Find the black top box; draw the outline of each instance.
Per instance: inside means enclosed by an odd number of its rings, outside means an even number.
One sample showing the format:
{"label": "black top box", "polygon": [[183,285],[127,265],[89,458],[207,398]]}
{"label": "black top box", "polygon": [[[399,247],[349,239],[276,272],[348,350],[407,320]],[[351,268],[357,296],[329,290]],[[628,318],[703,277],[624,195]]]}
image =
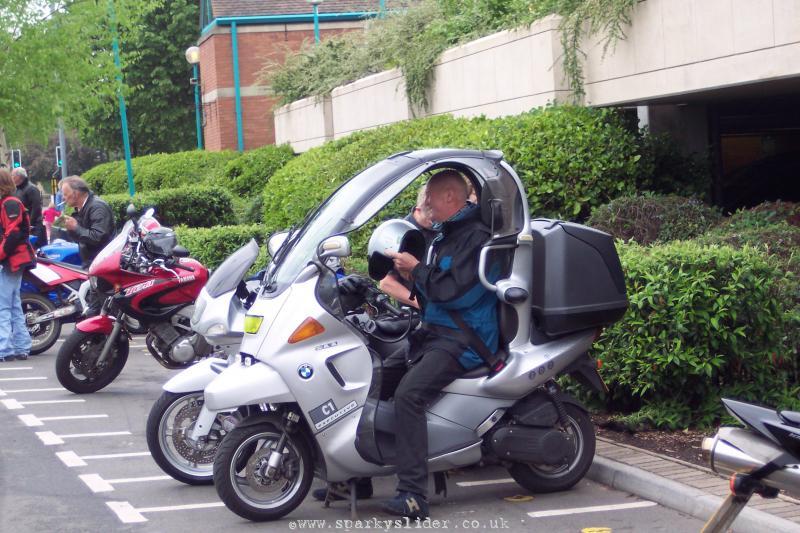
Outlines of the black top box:
{"label": "black top box", "polygon": [[551,336],[555,336],[611,324],[619,320],[624,314],[628,306],[624,277],[618,255],[611,235],[586,226],[557,220],[545,219],[533,219],[531,223],[533,243],[532,316],[538,329]]}

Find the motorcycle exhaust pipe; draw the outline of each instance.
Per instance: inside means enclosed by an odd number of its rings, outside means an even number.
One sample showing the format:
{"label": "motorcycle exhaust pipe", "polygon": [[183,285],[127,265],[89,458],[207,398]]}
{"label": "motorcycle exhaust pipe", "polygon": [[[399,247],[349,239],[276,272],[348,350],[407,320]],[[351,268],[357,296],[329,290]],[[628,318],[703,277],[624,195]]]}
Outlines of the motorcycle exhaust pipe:
{"label": "motorcycle exhaust pipe", "polygon": [[[703,439],[702,448],[704,457],[709,460],[712,470],[723,475],[730,475],[738,473],[747,474],[754,472],[772,460],[786,453],[782,448],[772,442],[745,429],[733,428],[721,428],[715,437]],[[779,490],[783,490],[795,497],[800,497],[800,465],[790,465],[770,474],[760,481],[765,485]]]}

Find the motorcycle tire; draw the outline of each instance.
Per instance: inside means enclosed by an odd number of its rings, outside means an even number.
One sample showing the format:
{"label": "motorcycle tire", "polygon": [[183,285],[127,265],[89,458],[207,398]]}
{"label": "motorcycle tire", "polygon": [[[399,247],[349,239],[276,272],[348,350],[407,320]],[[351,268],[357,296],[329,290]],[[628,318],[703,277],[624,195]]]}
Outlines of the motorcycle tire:
{"label": "motorcycle tire", "polygon": [[591,465],[595,454],[596,441],[593,423],[586,412],[576,406],[569,404],[565,404],[568,422],[567,431],[571,433],[575,439],[576,454],[566,465],[538,465],[526,463],[512,463],[507,469],[515,481],[524,488],[535,493],[546,493],[563,491],[572,487],[583,478]]}
{"label": "motorcycle tire", "polygon": [[146,431],[147,443],[152,457],[163,471],[178,481],[191,485],[211,484],[213,480],[213,464],[220,440],[214,440],[199,450],[185,437],[193,429],[203,402],[203,390],[184,393],[163,392],[151,409],[147,420]]}
{"label": "motorcycle tire", "polygon": [[103,388],[112,382],[121,372],[127,360],[129,352],[129,342],[127,337],[121,333],[104,366],[98,370],[94,365],[89,368],[90,376],[82,368],[82,361],[86,356],[99,355],[107,339],[107,335],[98,332],[88,333],[75,329],[66,339],[59,350],[56,359],[56,376],[63,387],[72,392],[78,394],[93,393]]}
{"label": "motorcycle tire", "polygon": [[[36,355],[44,352],[51,348],[56,342],[60,336],[62,323],[60,319],[57,318],[50,321],[30,326],[26,326],[32,342],[30,352],[31,355]],[[55,311],[56,307],[48,298],[40,294],[32,293],[21,293],[21,300],[22,309],[27,321],[28,318],[35,318],[41,315]]]}
{"label": "motorcycle tire", "polygon": [[281,467],[281,478],[277,480],[267,479],[263,472],[273,448],[283,432],[276,423],[265,422],[249,426],[235,428],[226,436],[219,448],[214,463],[214,484],[220,498],[230,510],[242,517],[252,521],[266,521],[279,519],[292,511],[301,504],[309,492],[313,478],[313,460],[310,447],[299,431],[288,435],[284,448],[284,461]]}

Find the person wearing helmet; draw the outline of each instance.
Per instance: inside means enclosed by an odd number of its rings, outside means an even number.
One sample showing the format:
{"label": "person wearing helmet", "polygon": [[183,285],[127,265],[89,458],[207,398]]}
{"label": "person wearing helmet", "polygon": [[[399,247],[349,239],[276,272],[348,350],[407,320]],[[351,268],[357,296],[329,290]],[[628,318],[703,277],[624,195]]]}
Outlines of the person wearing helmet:
{"label": "person wearing helmet", "polygon": [[[397,426],[405,429],[396,435],[398,476],[397,495],[383,504],[383,510],[391,514],[417,519],[428,517],[427,430],[425,408],[445,386],[472,369],[484,363],[458,321],[470,328],[488,350],[496,353],[498,345],[498,331],[495,295],[482,286],[478,277],[478,264],[481,247],[491,238],[490,231],[481,220],[478,206],[468,202],[468,189],[462,175],[454,170],[444,170],[432,176],[428,183],[425,203],[437,234],[426,257],[420,259],[410,252],[387,250],[384,254],[392,259],[394,269],[405,280],[413,284],[413,292],[418,295],[423,311],[422,328],[413,334],[407,363],[409,368],[401,380],[394,395]],[[490,272],[488,278],[495,278],[498,273]]]}
{"label": "person wearing helmet", "polygon": [[[427,208],[425,207],[426,191],[426,184],[419,188],[417,196],[416,204],[409,215],[404,218],[421,232],[425,240],[426,249],[429,247],[436,234],[432,229],[432,223]],[[410,298],[411,294],[412,284],[410,281],[404,280],[398,272],[391,270],[379,283],[379,288],[385,293],[396,300],[410,306],[419,308],[417,301]]]}

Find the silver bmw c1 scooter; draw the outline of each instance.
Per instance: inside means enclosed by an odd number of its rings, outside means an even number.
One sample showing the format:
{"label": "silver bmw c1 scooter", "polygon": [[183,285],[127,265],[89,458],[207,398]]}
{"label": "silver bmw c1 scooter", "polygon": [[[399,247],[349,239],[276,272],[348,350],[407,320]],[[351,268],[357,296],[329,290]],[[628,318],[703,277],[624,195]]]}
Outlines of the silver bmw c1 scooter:
{"label": "silver bmw c1 scooter", "polygon": [[188,484],[211,484],[213,475],[213,459],[222,438],[237,422],[230,412],[220,412],[203,433],[192,436],[195,422],[203,404],[203,388],[235,360],[243,335],[246,309],[252,301],[252,292],[258,288],[259,282],[244,282],[243,279],[258,257],[259,247],[253,239],[225,260],[212,274],[196,300],[191,323],[192,330],[203,337],[213,349],[212,355],[180,372],[165,384],[161,395],[151,408],[146,427],[146,434],[149,450],[156,463],[171,477]]}
{"label": "silver bmw c1 scooter", "polygon": [[[479,367],[450,384],[427,410],[429,471],[435,473],[488,460],[502,463],[521,486],[536,493],[569,489],[584,476],[592,461],[595,448],[594,428],[586,411],[574,398],[560,391],[554,379],[568,373],[599,389],[604,387],[588,351],[603,327],[620,319],[627,307],[624,278],[611,236],[580,225],[545,219],[530,220],[524,187],[501,153],[443,149],[400,153],[368,168],[342,185],[287,239],[247,316],[239,361],[227,367],[208,386],[196,426],[209,426],[220,411],[238,411],[244,418],[225,436],[214,461],[214,484],[226,507],[249,520],[273,520],[288,514],[305,499],[315,475],[329,483],[350,482],[351,509],[355,512],[354,478],[394,474],[396,424],[392,400],[381,399],[382,354],[356,320],[349,320],[340,300],[337,277],[323,262],[329,257],[349,257],[350,245],[346,234],[361,227],[420,176],[442,168],[457,169],[472,181],[479,195],[483,219],[493,234],[480,253],[479,274],[482,284],[498,296],[503,363],[493,368]],[[491,284],[484,273],[497,262],[503,265],[501,279]]]}

